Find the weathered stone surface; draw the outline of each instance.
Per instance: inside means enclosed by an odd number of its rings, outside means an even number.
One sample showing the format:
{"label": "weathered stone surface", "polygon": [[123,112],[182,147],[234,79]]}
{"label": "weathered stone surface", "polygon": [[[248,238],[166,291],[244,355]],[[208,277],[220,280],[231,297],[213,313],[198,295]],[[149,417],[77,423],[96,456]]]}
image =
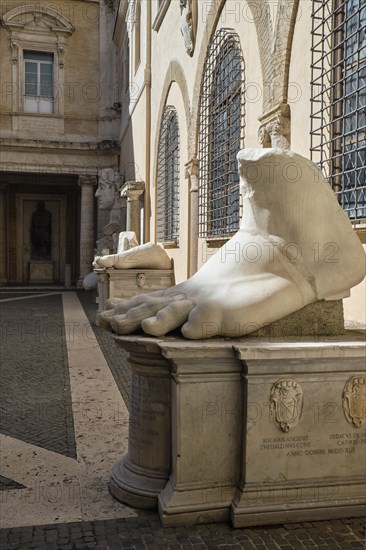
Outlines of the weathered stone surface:
{"label": "weathered stone surface", "polygon": [[268,325],[253,333],[253,336],[269,336],[278,337],[293,336],[340,335],[345,333],[342,300],[328,301],[322,300],[306,306],[304,308]]}
{"label": "weathered stone surface", "polygon": [[53,262],[49,260],[32,260],[29,265],[30,273],[30,277],[29,281],[31,284],[36,283],[52,283],[54,279],[53,278]]}
{"label": "weathered stone surface", "polygon": [[[134,448],[143,448],[142,456],[145,464],[159,456],[166,466],[171,456],[169,479],[159,494],[156,485],[154,499],[158,499],[160,516],[165,526],[231,520],[235,527],[306,520],[325,519],[361,515],[366,509],[364,460],[366,448],[364,393],[366,382],[364,373],[365,343],[358,333],[348,333],[343,336],[323,338],[299,337],[293,342],[278,338],[254,338],[189,342],[177,338],[116,337],[117,344],[129,352],[132,372],[143,367],[146,388],[155,377],[158,364],[164,364],[171,381],[171,405],[169,413],[172,440],[169,448],[169,431],[161,429],[151,430],[151,412],[157,410],[166,392],[161,385],[159,398],[153,390],[142,406],[141,384],[132,387],[132,400],[141,404],[137,409],[131,409],[130,431]],[[157,476],[145,467],[143,483],[126,472],[131,453],[112,470],[112,485],[118,470],[120,488],[128,484],[128,493],[112,491],[122,501],[146,508],[143,484],[155,483]],[[152,456],[148,458],[149,448],[145,446],[146,430],[153,435]],[[149,416],[142,413],[149,408]]]}

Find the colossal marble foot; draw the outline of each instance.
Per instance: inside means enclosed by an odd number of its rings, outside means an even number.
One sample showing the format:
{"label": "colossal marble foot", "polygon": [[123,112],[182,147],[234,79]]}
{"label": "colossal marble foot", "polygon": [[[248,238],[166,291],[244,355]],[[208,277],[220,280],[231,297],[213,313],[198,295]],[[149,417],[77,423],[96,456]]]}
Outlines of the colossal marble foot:
{"label": "colossal marble foot", "polygon": [[167,270],[172,268],[172,262],[171,260],[163,248],[158,245],[151,243],[144,243],[146,244],[136,246],[125,251],[117,254],[101,256],[97,256],[94,261],[94,267],[100,267],[120,269],[152,269]]}
{"label": "colossal marble foot", "polygon": [[247,149],[238,154],[243,202],[243,215],[240,229],[192,278],[176,286],[148,296],[141,296],[111,304],[113,308],[101,314],[99,324],[122,335],[141,329],[147,334],[161,336],[182,326],[182,334],[188,339],[198,339],[216,336],[240,337],[286,316],[315,301],[339,299],[349,295],[349,289],[360,282],[365,277],[365,253],[348,219],[341,209],[332,191],[317,167],[308,160],[292,152],[279,149]]}

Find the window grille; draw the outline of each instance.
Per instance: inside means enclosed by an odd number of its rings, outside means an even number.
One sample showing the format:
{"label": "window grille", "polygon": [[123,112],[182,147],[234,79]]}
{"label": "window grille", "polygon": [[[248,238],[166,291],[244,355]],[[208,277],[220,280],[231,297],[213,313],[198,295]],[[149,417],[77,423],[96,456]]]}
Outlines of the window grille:
{"label": "window grille", "polygon": [[239,37],[232,29],[221,29],[215,35],[209,47],[205,65],[201,89],[200,108],[200,153],[199,218],[199,235],[206,238],[225,237],[235,233],[239,227],[240,207],[239,181],[237,155],[239,151],[244,145],[245,102],[244,97],[244,62]]}
{"label": "window grille", "polygon": [[320,165],[333,188],[342,207],[352,221],[359,222],[366,219],[366,5],[364,0],[313,0],[312,25],[312,89],[311,142],[312,159]]}
{"label": "window grille", "polygon": [[173,242],[178,243],[179,217],[179,128],[176,110],[171,106],[167,106],[164,111],[160,131],[158,151],[157,190],[157,237],[160,242]]}

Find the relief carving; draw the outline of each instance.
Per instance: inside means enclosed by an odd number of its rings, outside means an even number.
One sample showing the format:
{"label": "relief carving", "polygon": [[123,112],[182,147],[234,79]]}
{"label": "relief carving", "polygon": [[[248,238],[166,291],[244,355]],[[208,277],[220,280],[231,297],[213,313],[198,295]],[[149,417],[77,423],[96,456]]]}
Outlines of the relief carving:
{"label": "relief carving", "polygon": [[290,120],[291,116],[289,104],[280,104],[270,111],[258,118],[261,123],[258,134],[258,138],[261,145],[265,148],[272,148],[290,149],[291,125]]}
{"label": "relief carving", "polygon": [[299,383],[292,379],[283,379],[278,381],[272,386],[270,398],[270,406],[271,414],[276,424],[283,432],[287,432],[297,424],[301,416],[303,403],[303,393]]}
{"label": "relief carving", "polygon": [[191,57],[193,55],[195,44],[195,32],[194,25],[193,4],[193,0],[179,0],[180,3],[181,17],[180,29],[184,40],[184,44],[187,52]]}
{"label": "relief carving", "polygon": [[358,377],[356,376],[349,379],[346,384],[343,391],[343,408],[345,416],[348,422],[355,427],[359,428],[366,418],[366,377]]}

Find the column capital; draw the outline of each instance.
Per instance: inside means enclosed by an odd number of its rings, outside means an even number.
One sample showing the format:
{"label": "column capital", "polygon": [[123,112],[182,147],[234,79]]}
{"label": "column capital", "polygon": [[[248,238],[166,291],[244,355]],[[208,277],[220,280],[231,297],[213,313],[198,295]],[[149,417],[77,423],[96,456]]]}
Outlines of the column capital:
{"label": "column capital", "polygon": [[199,161],[200,160],[195,157],[188,161],[185,165],[185,178],[188,179],[189,187],[190,192],[198,192],[199,184],[198,186],[199,166]]}
{"label": "column capital", "polygon": [[140,196],[144,193],[145,189],[145,182],[142,181],[138,182],[134,181],[130,181],[125,183],[122,187],[120,191],[120,199],[128,198],[126,200],[139,200]]}
{"label": "column capital", "polygon": [[291,116],[290,111],[290,107],[288,104],[280,103],[272,109],[258,118],[261,123],[258,134],[259,141],[264,148],[272,147],[276,147],[284,149],[290,149],[291,129],[290,120]]}
{"label": "column capital", "polygon": [[89,175],[79,175],[78,180],[78,185],[82,187],[83,186],[93,186],[97,184],[97,176]]}

